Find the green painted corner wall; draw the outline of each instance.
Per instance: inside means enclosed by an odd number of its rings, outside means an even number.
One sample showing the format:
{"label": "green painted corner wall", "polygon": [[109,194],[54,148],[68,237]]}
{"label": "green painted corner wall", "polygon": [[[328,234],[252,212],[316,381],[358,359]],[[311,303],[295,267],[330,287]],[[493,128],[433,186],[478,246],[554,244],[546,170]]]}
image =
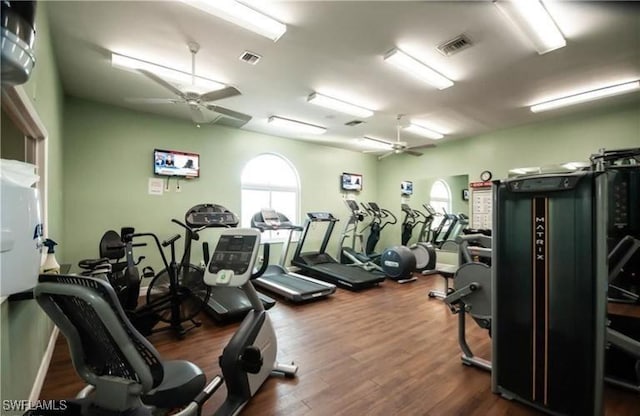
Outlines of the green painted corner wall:
{"label": "green painted corner wall", "polygon": [[[420,185],[432,179],[460,175],[468,175],[470,181],[479,181],[479,174],[486,169],[492,171],[494,179],[506,177],[509,170],[517,167],[542,166],[585,160],[601,148],[640,147],[640,105],[637,101],[631,104],[611,107],[604,105],[595,110],[579,111],[543,122],[515,127],[441,144],[437,148],[426,149],[422,157],[402,155],[386,158],[379,162],[377,190],[381,206],[400,213],[400,197],[397,191],[400,181],[409,180],[414,181],[414,195],[411,206],[418,207],[425,202],[417,198],[428,194],[428,190],[421,189]],[[400,229],[398,225],[382,235],[379,249],[399,243]]]}
{"label": "green painted corner wall", "polygon": [[[377,162],[375,156],[214,125],[204,125],[199,129],[191,122],[131,111],[113,106],[67,97],[64,108],[65,143],[64,202],[65,239],[61,244],[65,246],[66,258],[72,263],[98,254],[98,243],[104,231],[130,225],[141,231],[154,231],[162,238],[182,231],[169,221],[173,218],[183,220],[186,210],[199,203],[219,203],[239,215],[241,207],[240,177],[243,168],[250,159],[262,153],[276,153],[288,159],[296,168],[301,182],[301,214],[313,210],[327,210],[346,219],[347,213],[339,188],[339,175],[345,171],[362,173],[368,186],[360,193],[362,198],[376,200]],[[201,162],[201,175],[199,179],[181,181],[181,192],[176,192],[176,179],[170,181],[170,192],[159,196],[148,195],[148,179],[152,177],[153,148],[169,149],[199,153]],[[159,258],[153,249],[137,251],[147,256],[154,266],[160,265]],[[335,251],[338,237],[337,233],[332,240],[331,253]],[[182,253],[182,244],[179,240],[178,253]],[[194,257],[200,252],[194,248]],[[207,229],[204,233],[216,233]]]}
{"label": "green painted corner wall", "polygon": [[[48,133],[48,231],[49,235],[55,238],[63,238],[62,216],[63,208],[62,174],[63,170],[62,159],[63,148],[62,133],[62,89],[54,57],[47,13],[48,4],[42,2],[37,5],[36,25],[38,29],[35,46],[37,62],[29,82],[23,86],[34,105]],[[33,300],[17,302],[5,302],[0,305],[0,400],[5,399],[27,400],[30,394],[45,351],[49,342],[53,327],[52,323]],[[1,409],[2,415],[14,414]]]}

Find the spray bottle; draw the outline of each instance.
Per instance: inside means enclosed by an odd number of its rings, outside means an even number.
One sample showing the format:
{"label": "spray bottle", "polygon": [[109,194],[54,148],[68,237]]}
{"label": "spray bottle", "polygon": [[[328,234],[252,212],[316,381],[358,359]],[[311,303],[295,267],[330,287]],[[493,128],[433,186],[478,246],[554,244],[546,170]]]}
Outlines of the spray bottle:
{"label": "spray bottle", "polygon": [[41,272],[45,274],[60,274],[60,266],[55,257],[54,248],[57,244],[56,242],[48,238],[44,241],[43,245],[48,248],[47,255],[44,263],[41,268]]}

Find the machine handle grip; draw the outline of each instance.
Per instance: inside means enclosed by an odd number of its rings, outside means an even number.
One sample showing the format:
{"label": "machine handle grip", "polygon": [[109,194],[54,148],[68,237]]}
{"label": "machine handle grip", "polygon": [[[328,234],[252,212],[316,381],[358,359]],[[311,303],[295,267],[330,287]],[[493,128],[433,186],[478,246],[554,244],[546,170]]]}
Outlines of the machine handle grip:
{"label": "machine handle grip", "polygon": [[263,253],[263,257],[264,259],[261,266],[259,270],[251,275],[251,279],[254,279],[260,277],[266,270],[269,262],[270,250],[270,246],[269,242],[264,244]]}
{"label": "machine handle grip", "polygon": [[177,234],[173,236],[166,240],[161,243],[162,247],[166,247],[172,244],[176,241],[181,237],[180,234]]}

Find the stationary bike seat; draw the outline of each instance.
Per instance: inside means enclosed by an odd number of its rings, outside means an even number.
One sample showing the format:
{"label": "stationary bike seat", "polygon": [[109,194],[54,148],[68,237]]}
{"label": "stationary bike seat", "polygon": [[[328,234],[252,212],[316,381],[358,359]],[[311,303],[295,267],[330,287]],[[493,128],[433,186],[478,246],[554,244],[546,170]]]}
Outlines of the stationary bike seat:
{"label": "stationary bike seat", "polygon": [[96,268],[96,266],[109,263],[109,259],[105,257],[97,259],[84,259],[79,261],[78,264],[79,267],[86,270],[92,270]]}

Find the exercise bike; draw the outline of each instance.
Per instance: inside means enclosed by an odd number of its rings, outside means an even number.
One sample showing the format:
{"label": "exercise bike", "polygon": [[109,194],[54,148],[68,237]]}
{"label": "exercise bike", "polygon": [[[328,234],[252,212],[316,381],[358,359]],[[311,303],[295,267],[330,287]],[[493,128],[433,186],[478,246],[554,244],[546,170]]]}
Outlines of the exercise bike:
{"label": "exercise bike", "polygon": [[[138,303],[141,279],[138,273],[127,273],[127,267],[136,266],[146,257],[141,256],[136,260],[126,258],[125,243],[120,236],[133,233],[133,228],[127,227],[123,227],[120,234],[113,230],[108,230],[102,237],[99,244],[99,258],[95,259],[84,259],[78,262],[78,265],[82,270],[81,274],[86,276],[103,277],[107,279],[114,289],[121,304],[125,310],[133,310],[137,308]],[[153,277],[155,274],[151,268],[146,267],[143,272],[143,277]],[[131,247],[141,247],[146,246],[146,243],[131,244]]]}
{"label": "exercise bike", "polygon": [[[41,275],[34,291],[35,299],[67,338],[74,367],[78,374],[89,384],[75,399],[62,402],[50,413],[39,410],[28,411],[27,415],[88,416],[148,416],[155,415],[200,416],[203,404],[225,383],[228,397],[215,412],[216,416],[237,415],[270,375],[295,377],[297,365],[276,363],[277,341],[273,327],[249,279],[260,275],[267,267],[266,261],[257,273],[252,273],[260,242],[260,234],[256,229],[224,230],[205,272],[206,283],[218,287],[240,286],[246,291],[255,309],[248,314],[225,348],[219,360],[223,375],[214,377],[208,384],[201,369],[189,361],[163,361],[155,349],[132,325],[119,304],[113,288],[103,280],[89,277],[70,275]],[[269,246],[265,244],[264,255],[268,258]],[[169,240],[177,241],[179,235]]]}
{"label": "exercise bike", "polygon": [[[175,243],[180,237],[179,233],[161,243],[157,236],[152,233],[136,233],[132,227],[125,227],[120,242],[112,235],[107,245],[110,250],[124,250],[126,258],[122,272],[123,280],[127,282],[139,282],[140,278],[137,266],[144,256],[135,261],[132,248],[146,246],[146,243],[134,243],[133,239],[144,238],[151,238],[157,247],[164,265],[164,269],[154,276],[153,268],[144,268],[143,277],[153,277],[147,289],[146,302],[143,306],[137,307],[137,297],[139,289],[127,288],[128,293],[125,300],[119,297],[120,303],[132,323],[143,335],[147,336],[159,331],[172,330],[178,338],[182,338],[189,331],[202,325],[194,319],[199,314],[203,307],[202,299],[208,299],[211,289],[202,283],[202,274],[190,273],[191,270],[181,269],[176,260]],[[92,266],[94,268],[84,273],[93,276],[97,276],[106,271],[109,266],[104,267],[104,259],[84,260],[80,263],[86,267]],[[170,247],[170,260],[167,260],[164,249]],[[160,328],[155,328],[160,321],[169,324]],[[192,324],[186,328],[183,324],[187,322]]]}
{"label": "exercise bike", "polygon": [[468,313],[481,328],[486,329],[491,335],[491,267],[490,262],[492,254],[491,247],[491,237],[481,234],[457,236],[456,242],[458,245],[461,265],[456,272],[454,278],[454,291],[444,298],[444,302],[450,307],[451,312],[458,315],[458,342],[462,352],[462,361],[465,365],[474,366],[487,371],[491,371],[491,362],[474,355],[466,340],[466,314]]}

